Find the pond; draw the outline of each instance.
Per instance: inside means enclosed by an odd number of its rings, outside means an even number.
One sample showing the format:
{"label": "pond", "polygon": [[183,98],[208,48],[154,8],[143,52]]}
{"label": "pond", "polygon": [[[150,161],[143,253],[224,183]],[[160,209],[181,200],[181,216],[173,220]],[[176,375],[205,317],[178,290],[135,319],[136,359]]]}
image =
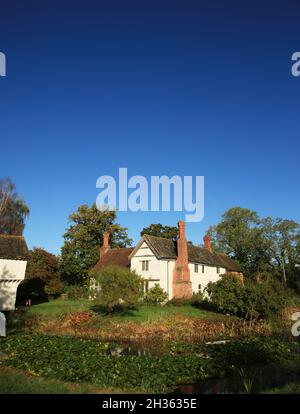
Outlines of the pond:
{"label": "pond", "polygon": [[255,394],[272,388],[279,387],[291,382],[299,381],[300,375],[300,363],[296,364],[289,364],[279,367],[273,364],[271,365],[256,365],[249,367],[238,368],[236,372],[230,377],[204,380],[189,384],[183,384],[175,387],[174,392],[181,394],[241,394],[239,393],[248,394]]}

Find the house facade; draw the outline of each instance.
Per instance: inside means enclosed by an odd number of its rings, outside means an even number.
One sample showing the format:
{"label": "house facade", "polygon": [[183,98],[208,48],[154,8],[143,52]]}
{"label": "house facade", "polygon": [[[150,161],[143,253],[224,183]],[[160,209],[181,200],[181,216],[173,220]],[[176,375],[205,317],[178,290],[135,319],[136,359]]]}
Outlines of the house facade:
{"label": "house facade", "polygon": [[204,290],[208,283],[217,281],[225,273],[232,273],[240,278],[244,278],[241,270],[237,263],[224,254],[213,252],[209,236],[204,236],[204,247],[196,246],[186,240],[185,231],[185,222],[178,222],[179,230],[179,236],[177,240],[169,239],[147,235],[144,235],[134,248],[121,248],[111,249],[109,245],[109,234],[104,232],[103,241],[103,245],[100,249],[100,258],[95,267],[97,270],[101,270],[105,267],[111,265],[117,265],[127,267],[139,274],[144,280],[144,288],[146,292],[158,283],[167,293],[169,299],[176,298],[190,298],[192,294]]}

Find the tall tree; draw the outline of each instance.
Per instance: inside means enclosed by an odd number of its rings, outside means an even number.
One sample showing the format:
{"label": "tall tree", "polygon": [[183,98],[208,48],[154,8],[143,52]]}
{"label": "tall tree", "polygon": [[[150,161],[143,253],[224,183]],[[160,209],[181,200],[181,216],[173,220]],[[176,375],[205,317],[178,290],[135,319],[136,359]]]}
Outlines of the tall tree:
{"label": "tall tree", "polygon": [[284,282],[293,285],[295,281],[296,268],[299,261],[298,246],[300,235],[300,228],[299,224],[292,220],[278,218],[271,221],[272,247],[273,255],[274,259],[281,271]]}
{"label": "tall tree", "polygon": [[152,224],[147,227],[144,228],[141,232],[141,237],[145,234],[164,238],[176,239],[178,236],[178,228],[174,226],[163,226],[162,224],[158,223],[156,224]]}
{"label": "tall tree", "polygon": [[9,177],[4,179],[0,180],[0,234],[17,235],[22,235],[25,225],[25,221],[29,214],[29,208],[24,201],[21,196],[17,193],[15,185]]}
{"label": "tall tree", "polygon": [[274,219],[270,217],[260,218],[256,212],[251,210],[239,207],[228,209],[223,215],[220,223],[209,228],[208,233],[212,236],[213,244],[216,250],[223,251],[230,255],[240,263],[246,275],[254,275],[263,271],[271,272],[275,276],[279,276],[283,281],[292,283],[292,279],[295,277],[297,264],[299,260],[299,255],[297,252],[297,247],[300,239],[299,224],[291,220],[286,220],[278,218]]}
{"label": "tall tree", "polygon": [[128,238],[127,229],[122,227],[116,222],[116,211],[99,211],[94,203],[91,207],[84,205],[80,206],[77,211],[71,214],[69,218],[69,226],[64,235],[64,244],[61,251],[60,269],[63,280],[70,284],[75,284],[85,282],[89,270],[95,265],[99,258],[99,249],[103,242],[103,232],[107,230],[110,234],[110,243],[111,247],[126,247],[132,244],[132,240]]}
{"label": "tall tree", "polygon": [[248,209],[239,207],[235,207],[226,211],[222,216],[221,222],[215,226],[211,226],[208,231],[212,238],[213,245],[217,250],[225,252],[239,262],[246,274],[253,274],[259,271],[265,270],[269,270],[270,264],[270,241],[264,237],[264,228],[257,213]]}

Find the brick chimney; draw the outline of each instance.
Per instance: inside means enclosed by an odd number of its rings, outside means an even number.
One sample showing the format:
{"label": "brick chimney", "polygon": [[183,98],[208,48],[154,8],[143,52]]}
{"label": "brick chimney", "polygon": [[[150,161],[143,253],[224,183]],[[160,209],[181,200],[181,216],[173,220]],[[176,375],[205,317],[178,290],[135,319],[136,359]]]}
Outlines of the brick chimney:
{"label": "brick chimney", "polygon": [[204,243],[204,248],[210,251],[212,251],[211,241],[211,237],[207,235],[205,235],[203,239]]}
{"label": "brick chimney", "polygon": [[108,232],[104,232],[103,235],[103,244],[100,248],[100,258],[110,249],[109,240],[109,234]]}
{"label": "brick chimney", "polygon": [[190,298],[192,295],[192,287],[190,279],[190,273],[188,263],[188,246],[187,241],[185,235],[185,222],[181,221],[178,223],[179,231],[179,237],[177,241],[177,258],[174,266],[173,275],[173,298]]}

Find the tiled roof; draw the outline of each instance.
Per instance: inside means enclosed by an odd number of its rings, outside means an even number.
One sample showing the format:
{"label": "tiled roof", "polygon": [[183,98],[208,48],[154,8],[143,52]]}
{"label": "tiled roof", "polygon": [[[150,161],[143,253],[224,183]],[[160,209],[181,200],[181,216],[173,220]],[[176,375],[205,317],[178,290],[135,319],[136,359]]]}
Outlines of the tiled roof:
{"label": "tiled roof", "polygon": [[135,248],[115,248],[107,251],[99,260],[95,266],[96,271],[97,270],[101,270],[105,267],[113,265],[124,267],[128,267],[130,266],[130,262],[128,257],[133,250]]}
{"label": "tiled roof", "polygon": [[[212,252],[205,248],[193,245],[188,243],[188,256],[189,262],[191,262],[213,266],[218,267],[222,267],[229,271],[233,271],[240,272],[241,270],[238,264],[228,256],[225,254]],[[159,259],[177,259],[177,244],[175,240],[169,239],[147,235],[145,234],[144,239]]]}
{"label": "tiled roof", "polygon": [[[159,237],[147,235],[144,235],[142,239],[135,248],[117,248],[108,250],[98,262],[95,267],[98,271],[109,265],[116,265],[124,267],[130,266],[130,256],[136,248],[138,248],[144,240],[151,249],[158,259],[165,259],[176,260],[177,256],[177,244],[175,240]],[[201,247],[188,244],[188,256],[189,262],[203,264],[205,265],[224,268],[229,271],[240,272],[241,270],[237,263],[228,256],[223,254],[212,252],[207,249]]]}

